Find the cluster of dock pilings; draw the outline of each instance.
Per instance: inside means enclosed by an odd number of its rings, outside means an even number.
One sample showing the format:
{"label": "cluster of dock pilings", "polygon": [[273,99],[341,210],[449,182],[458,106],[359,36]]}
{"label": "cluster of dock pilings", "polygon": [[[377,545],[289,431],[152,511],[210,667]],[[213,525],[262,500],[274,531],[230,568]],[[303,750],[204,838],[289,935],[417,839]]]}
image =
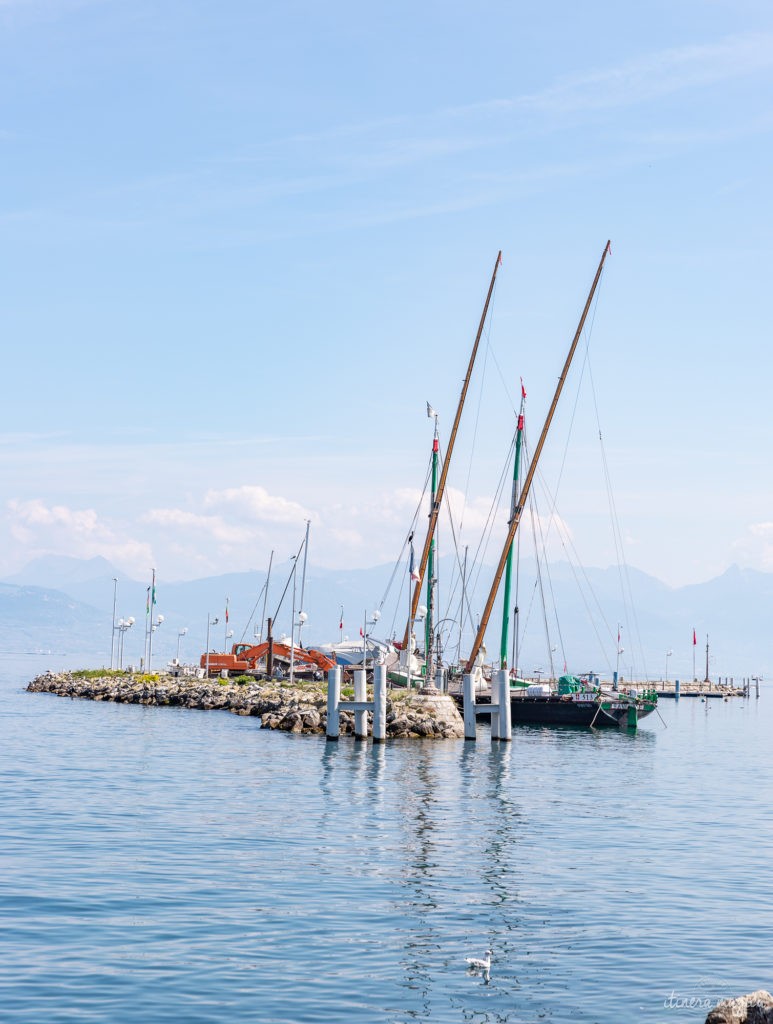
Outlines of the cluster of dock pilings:
{"label": "cluster of dock pilings", "polygon": [[491,741],[509,742],[512,738],[512,716],[510,696],[509,672],[505,669],[493,672],[491,683],[491,703],[477,705],[475,698],[475,678],[473,674],[465,674],[463,678],[463,702],[464,732],[465,740],[476,740],[476,719],[479,714],[491,715]]}
{"label": "cluster of dock pilings", "polygon": [[742,677],[736,685],[734,677],[718,677],[717,682],[693,680],[682,683],[677,678],[673,683],[667,682],[654,684],[659,697],[672,697],[678,700],[680,696],[697,697],[724,697],[735,696],[749,699],[754,691],[755,698],[759,699],[761,677],[757,676]]}
{"label": "cluster of dock pilings", "polygon": [[[365,740],[368,736],[368,714],[372,713],[372,739],[374,743],[384,743],[387,736],[387,668],[383,665],[375,665],[373,673],[373,700],[367,700],[366,669],[357,669],[354,673],[354,700],[341,699],[342,670],[339,665],[329,670],[327,682],[327,706],[326,741],[336,742],[339,738],[341,712],[353,712],[355,739]],[[476,720],[478,715],[491,716],[491,740],[509,742],[512,738],[512,724],[508,670],[501,670],[493,674],[491,688],[491,702],[477,704],[475,697],[475,676],[466,673],[463,680],[464,712],[464,739],[476,741]],[[418,691],[430,701],[448,699],[447,695],[431,687]]]}
{"label": "cluster of dock pilings", "polygon": [[341,682],[342,670],[339,665],[328,671],[327,717],[326,736],[327,741],[337,741],[340,733],[340,710],[354,711],[354,734],[356,739],[366,739],[368,734],[368,712],[372,712],[372,738],[374,743],[383,743],[386,739],[386,715],[387,669],[385,665],[376,665],[373,674],[373,701],[367,701],[366,672],[365,668],[354,671],[354,700],[341,701]]}

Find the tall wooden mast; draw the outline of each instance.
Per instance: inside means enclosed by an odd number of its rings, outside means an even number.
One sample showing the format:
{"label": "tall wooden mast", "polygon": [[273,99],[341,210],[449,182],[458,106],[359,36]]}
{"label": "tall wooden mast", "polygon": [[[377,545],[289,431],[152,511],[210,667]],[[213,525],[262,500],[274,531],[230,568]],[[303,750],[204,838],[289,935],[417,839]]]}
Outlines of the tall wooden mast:
{"label": "tall wooden mast", "polygon": [[598,284],[606,257],[611,250],[611,244],[608,240],[601,258],[580,320],[561,374],[559,378],[554,396],[524,482],[514,514],[511,518],[507,537],[473,645],[465,669],[466,674],[471,672],[483,641],[488,623],[510,549],[521,519],[526,500],[535,474],[541,452],[580,337]]}
{"label": "tall wooden mast", "polygon": [[500,249],[497,257],[481,318],[463,385],[445,456],[443,460],[439,481],[430,512],[428,529],[418,569],[418,574],[411,602],[409,619],[406,625],[404,637],[404,650],[408,646],[411,628],[418,607],[422,585],[444,492],[447,474],[459,424],[480,340],[483,331],[498,270],[501,263],[502,254]]}

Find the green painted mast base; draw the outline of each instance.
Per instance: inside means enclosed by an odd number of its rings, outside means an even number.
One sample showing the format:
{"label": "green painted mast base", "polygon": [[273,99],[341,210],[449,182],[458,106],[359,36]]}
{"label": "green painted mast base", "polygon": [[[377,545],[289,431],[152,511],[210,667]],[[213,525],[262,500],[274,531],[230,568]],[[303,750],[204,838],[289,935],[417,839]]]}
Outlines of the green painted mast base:
{"label": "green painted mast base", "polygon": [[[507,658],[509,625],[509,616],[514,542],[511,542],[508,552],[506,566],[504,586],[503,613],[500,653],[500,667],[505,670],[508,666]],[[525,390],[521,381],[522,397],[517,426],[512,492],[511,499],[511,521],[515,514],[517,502],[524,415]],[[517,629],[517,624],[513,627]]]}

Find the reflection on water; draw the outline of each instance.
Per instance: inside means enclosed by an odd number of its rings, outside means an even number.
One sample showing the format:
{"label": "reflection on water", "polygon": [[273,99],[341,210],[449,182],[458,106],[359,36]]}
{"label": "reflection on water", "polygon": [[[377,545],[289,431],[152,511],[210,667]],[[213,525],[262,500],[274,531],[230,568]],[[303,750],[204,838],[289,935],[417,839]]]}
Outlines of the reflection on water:
{"label": "reflection on water", "polygon": [[[5,834],[0,893],[15,930],[0,962],[0,999],[5,1019],[22,1024],[49,1022],[301,1022],[597,1021],[603,1024],[670,1020],[663,1000],[704,987],[734,995],[764,984],[773,925],[771,876],[759,868],[759,848],[772,838],[768,803],[773,767],[769,752],[770,714],[763,701],[663,707],[668,729],[652,718],[637,734],[520,728],[510,744],[492,743],[484,727],[477,743],[393,741],[385,745],[261,732],[252,719],[221,714],[83,702],[22,693],[22,675],[6,674],[0,692],[5,734],[0,753],[0,806]],[[481,955],[493,949],[490,980],[468,972],[464,957]]]}

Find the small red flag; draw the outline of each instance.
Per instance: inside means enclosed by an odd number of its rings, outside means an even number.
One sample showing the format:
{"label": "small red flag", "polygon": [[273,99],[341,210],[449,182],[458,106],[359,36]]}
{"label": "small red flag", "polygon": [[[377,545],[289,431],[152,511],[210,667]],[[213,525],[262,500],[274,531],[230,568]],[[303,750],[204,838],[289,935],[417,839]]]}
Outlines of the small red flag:
{"label": "small red flag", "polygon": [[521,388],[522,398],[526,399],[527,395],[526,391],[522,376],[520,379],[521,384]]}
{"label": "small red flag", "polygon": [[693,644],[694,646],[697,645],[697,639],[695,629],[693,631]]}

